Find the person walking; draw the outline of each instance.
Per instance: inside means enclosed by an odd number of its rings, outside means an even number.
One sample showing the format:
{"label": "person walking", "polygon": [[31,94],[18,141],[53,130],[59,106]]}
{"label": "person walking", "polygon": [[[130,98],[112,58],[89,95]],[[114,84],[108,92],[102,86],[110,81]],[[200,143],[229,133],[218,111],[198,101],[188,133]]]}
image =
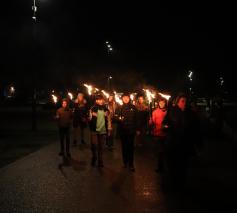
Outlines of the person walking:
{"label": "person walking", "polygon": [[90,128],[91,134],[90,132],[91,140],[91,145],[92,157],[91,164],[93,167],[97,164],[96,163],[98,159],[98,166],[100,167],[104,167],[103,158],[103,144],[104,144],[108,129],[108,120],[109,112],[105,105],[103,96],[101,95],[97,95],[96,98],[96,102],[94,106],[90,109],[90,123],[89,121]]}
{"label": "person walking", "polygon": [[195,148],[195,140],[194,140],[197,135],[195,128],[195,121],[193,112],[187,108],[187,97],[185,94],[181,94],[176,98],[175,107],[170,108],[163,122],[163,124],[167,129],[169,140],[167,144],[167,160],[169,172],[169,176],[173,187],[181,189],[186,182],[187,174],[189,163]]}
{"label": "person walking", "polygon": [[116,114],[116,118],[118,121],[118,129],[121,140],[122,152],[124,167],[125,168],[129,167],[130,171],[135,171],[134,162],[134,144],[135,136],[137,129],[137,110],[135,106],[131,104],[130,99],[130,94],[126,92],[122,94],[122,98],[123,104],[120,108],[119,107]]}
{"label": "person walking", "polygon": [[139,131],[137,133],[139,134],[136,134],[136,145],[141,146],[144,144],[144,139],[145,137],[148,124],[149,110],[148,106],[145,103],[145,101],[143,95],[139,95],[138,97],[138,101],[136,105],[137,113],[137,127]]}
{"label": "person walking", "polygon": [[116,109],[116,104],[114,99],[114,95],[112,94],[111,93],[108,99],[108,103],[107,107],[109,111],[109,121],[111,122],[108,122],[108,134],[106,138],[106,144],[109,150],[112,151],[113,151],[114,139],[115,126],[113,120],[114,122],[114,117]]}
{"label": "person walking", "polygon": [[167,102],[165,99],[161,98],[162,99],[159,99],[157,108],[152,112],[152,115],[149,121],[149,125],[152,127],[152,131],[153,139],[155,143],[155,147],[157,147],[157,151],[156,153],[158,156],[158,162],[156,172],[160,173],[164,172],[164,171],[166,167],[165,146],[167,136],[166,133],[165,129],[164,129],[162,124],[167,113]]}
{"label": "person walking", "polygon": [[73,112],[73,145],[75,145],[76,146],[79,140],[81,140],[81,144],[85,144],[86,143],[84,138],[85,136],[85,130],[87,126],[88,120],[88,112],[87,103],[84,97],[84,95],[83,93],[79,93],[76,100],[75,100]]}
{"label": "person walking", "polygon": [[72,111],[69,107],[68,101],[67,99],[63,99],[62,102],[62,107],[59,108],[56,113],[56,117],[58,124],[60,140],[60,151],[59,155],[62,156],[64,156],[65,147],[64,144],[65,138],[66,140],[66,149],[67,157],[71,157],[70,150],[70,130],[72,118]]}

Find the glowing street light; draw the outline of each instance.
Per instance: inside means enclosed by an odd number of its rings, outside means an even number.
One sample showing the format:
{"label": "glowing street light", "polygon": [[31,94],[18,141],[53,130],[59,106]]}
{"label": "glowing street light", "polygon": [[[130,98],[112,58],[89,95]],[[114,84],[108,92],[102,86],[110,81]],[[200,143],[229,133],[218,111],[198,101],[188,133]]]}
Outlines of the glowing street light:
{"label": "glowing street light", "polygon": [[193,79],[192,80],[193,73],[194,72],[190,70],[188,76],[189,80],[192,81]]}
{"label": "glowing street light", "polygon": [[36,20],[36,15],[37,11],[36,0],[33,0],[33,4],[32,8],[33,14],[32,18],[35,22]]}
{"label": "glowing street light", "polygon": [[224,85],[224,81],[223,77],[220,77],[220,86],[222,87]]}
{"label": "glowing street light", "polygon": [[15,93],[15,89],[12,85],[10,88],[10,93],[13,94]]}
{"label": "glowing street light", "polygon": [[113,48],[110,42],[108,41],[106,41],[106,46],[108,54],[110,54],[113,50]]}
{"label": "glowing street light", "polygon": [[109,76],[107,80],[108,80],[108,89],[110,92],[111,88],[111,84],[112,76]]}

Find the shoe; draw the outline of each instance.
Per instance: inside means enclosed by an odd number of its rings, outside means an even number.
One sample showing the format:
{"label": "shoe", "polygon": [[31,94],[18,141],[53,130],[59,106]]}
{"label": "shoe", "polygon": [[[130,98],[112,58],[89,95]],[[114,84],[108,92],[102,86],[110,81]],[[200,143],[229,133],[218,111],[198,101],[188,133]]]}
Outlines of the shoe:
{"label": "shoe", "polygon": [[71,154],[69,153],[67,153],[67,157],[70,158],[71,158]]}
{"label": "shoe", "polygon": [[61,151],[59,154],[59,156],[64,156],[64,152]]}
{"label": "shoe", "polygon": [[85,144],[87,143],[83,140],[81,140],[81,144]]}
{"label": "shoe", "polygon": [[77,145],[77,141],[75,139],[73,142],[73,146],[76,146]]}

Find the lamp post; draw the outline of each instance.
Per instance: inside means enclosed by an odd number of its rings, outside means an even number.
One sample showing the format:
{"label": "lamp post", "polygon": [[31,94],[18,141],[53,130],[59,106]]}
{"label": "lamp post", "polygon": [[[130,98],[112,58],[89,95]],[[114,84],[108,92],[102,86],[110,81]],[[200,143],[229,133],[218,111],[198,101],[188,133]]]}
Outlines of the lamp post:
{"label": "lamp post", "polygon": [[104,42],[106,43],[106,47],[108,55],[111,55],[114,49],[113,50],[112,44],[108,41]]}
{"label": "lamp post", "polygon": [[108,80],[108,90],[110,93],[111,89],[111,84],[112,76],[109,76],[107,80]]}
{"label": "lamp post", "polygon": [[223,76],[219,77],[219,83],[218,81],[219,86],[218,84],[219,88],[219,92],[221,96],[224,96],[225,92],[225,82],[223,77],[221,77]]}
{"label": "lamp post", "polygon": [[188,73],[189,85],[189,92],[191,96],[193,93],[192,83],[193,81],[193,76],[194,72],[191,70],[190,69]]}
{"label": "lamp post", "polygon": [[[37,130],[37,102],[36,85],[36,79],[35,72],[33,72],[32,77],[33,78],[32,81],[33,84],[32,89],[32,130],[35,131]],[[36,0],[33,0],[32,10],[33,12],[32,18],[33,22],[33,37],[34,45],[36,41],[35,36],[36,38],[36,31],[37,15],[37,11]],[[34,53],[32,54],[36,54],[35,53],[36,48],[34,48],[33,51]],[[32,67],[33,70],[36,67]],[[35,56],[34,59],[36,58]],[[35,45],[32,46],[34,46],[35,47]]]}

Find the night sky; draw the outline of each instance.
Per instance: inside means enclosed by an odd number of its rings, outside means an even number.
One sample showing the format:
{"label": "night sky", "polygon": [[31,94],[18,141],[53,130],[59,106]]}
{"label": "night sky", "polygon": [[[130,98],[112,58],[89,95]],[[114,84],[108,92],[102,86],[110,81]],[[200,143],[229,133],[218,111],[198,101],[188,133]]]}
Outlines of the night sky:
{"label": "night sky", "polygon": [[[183,84],[190,69],[194,71],[194,83],[202,91],[215,86],[219,77],[223,76],[228,89],[233,91],[237,88],[232,76],[235,70],[236,32],[235,13],[233,5],[215,4],[211,5],[190,3],[185,5],[178,4],[174,5],[163,5],[159,3],[153,4],[146,2],[130,4],[120,1],[116,3],[100,4],[91,3],[83,6],[80,1],[72,0],[38,0],[38,21],[33,32],[32,13],[31,8],[32,0],[12,1],[1,5],[1,31],[0,35],[1,53],[1,84],[12,82],[28,85],[34,75],[39,87],[43,85],[72,85],[78,82],[86,80],[93,81],[100,80],[99,84],[103,85],[106,81],[106,76],[111,75],[115,76],[113,81],[128,83],[124,73],[130,73],[130,78],[137,76],[138,83],[144,83],[154,85],[159,88],[173,89],[178,88]],[[115,51],[112,56],[108,56],[105,45],[106,40],[110,41]]]}

